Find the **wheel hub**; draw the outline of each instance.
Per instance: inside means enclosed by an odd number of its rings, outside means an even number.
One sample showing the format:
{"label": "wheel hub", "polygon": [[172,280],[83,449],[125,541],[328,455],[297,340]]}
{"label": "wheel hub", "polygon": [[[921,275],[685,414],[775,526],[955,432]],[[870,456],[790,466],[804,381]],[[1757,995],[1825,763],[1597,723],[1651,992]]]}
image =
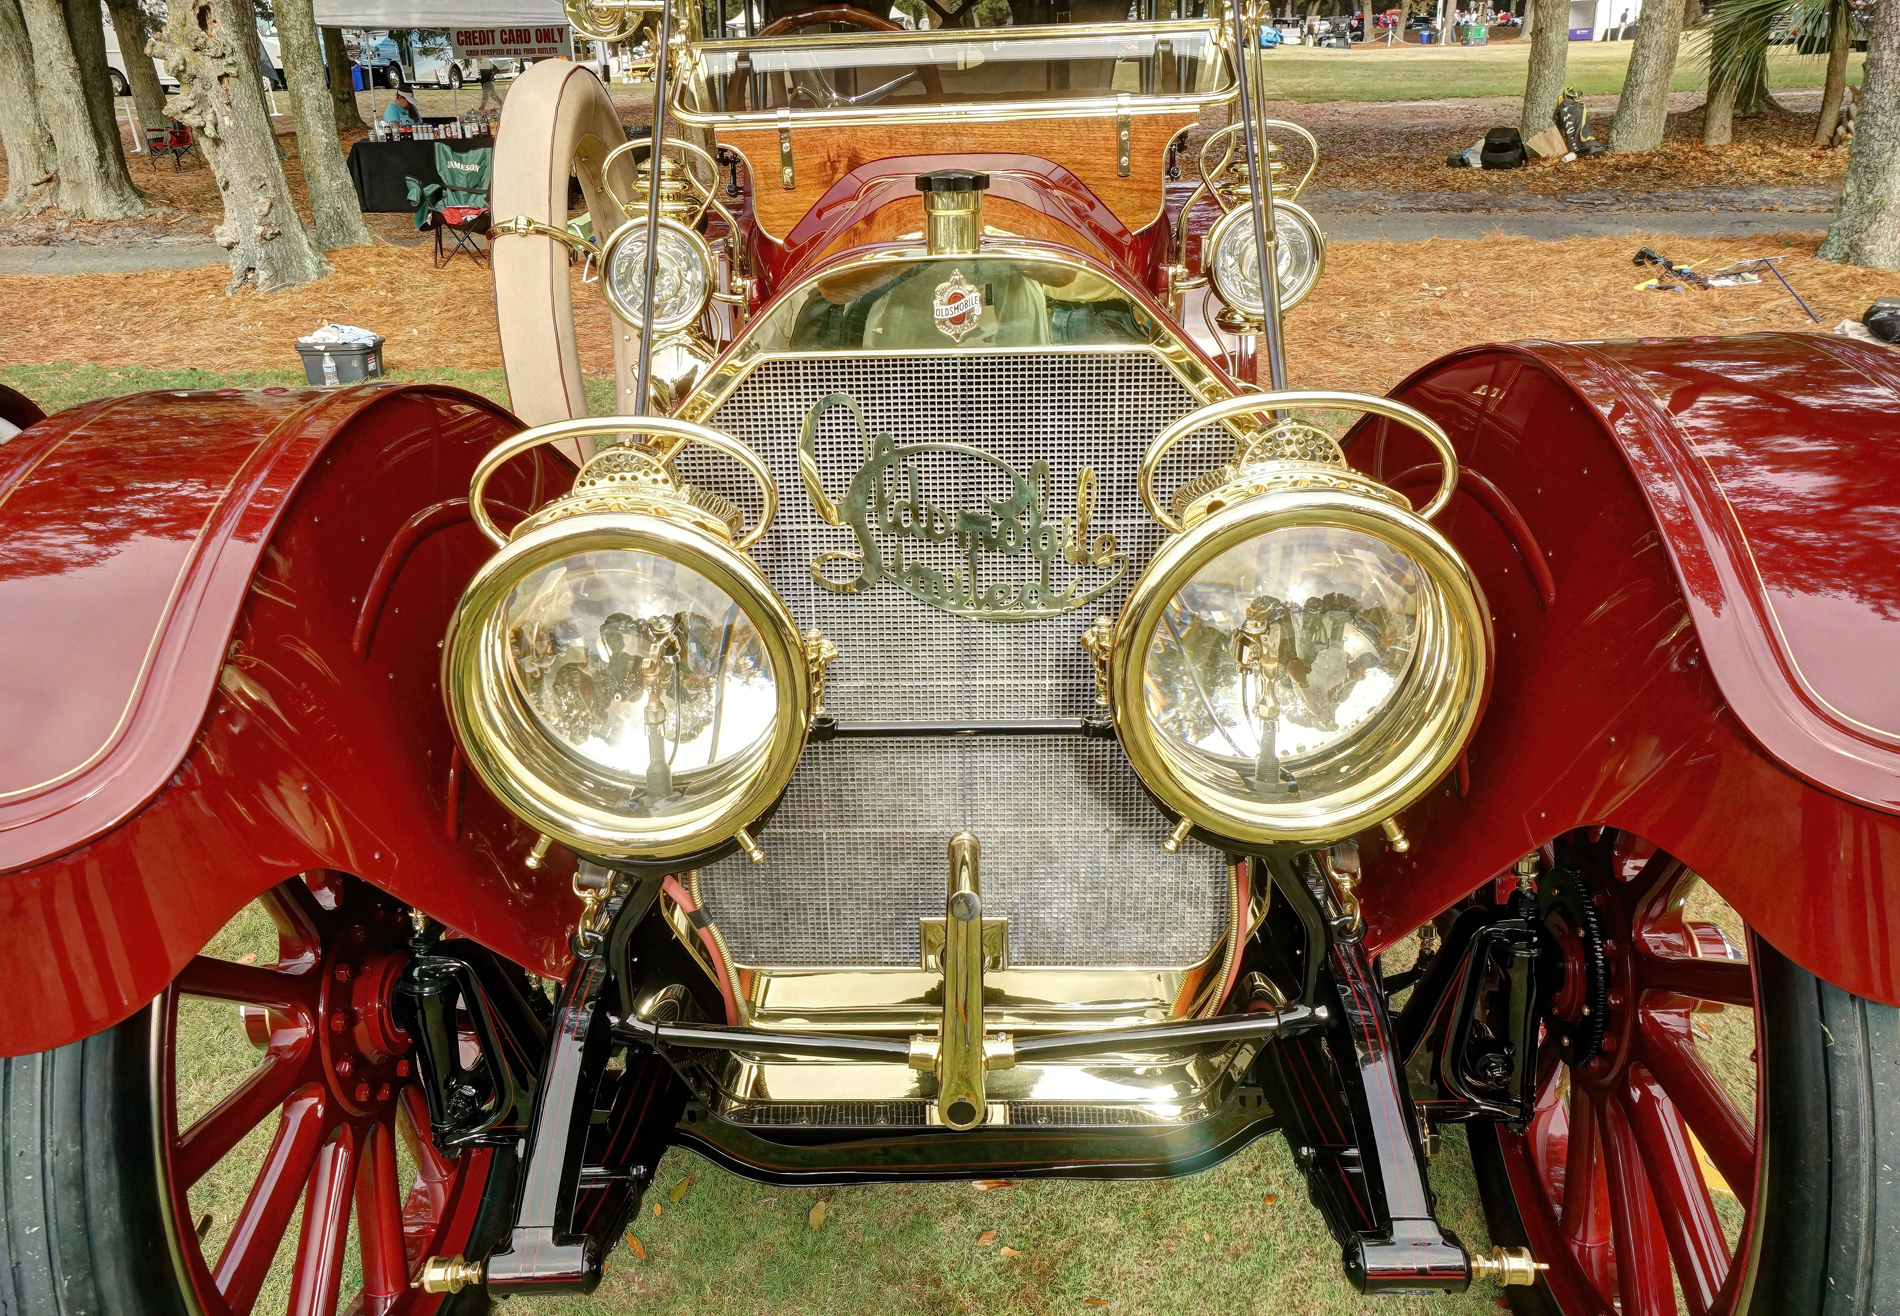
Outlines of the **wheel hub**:
{"label": "wheel hub", "polygon": [[413,1070],[407,1055],[411,1040],[393,1013],[395,984],[407,959],[399,922],[378,902],[326,939],[318,1029],[324,1069],[331,1092],[346,1111],[355,1116],[376,1115],[387,1108]]}

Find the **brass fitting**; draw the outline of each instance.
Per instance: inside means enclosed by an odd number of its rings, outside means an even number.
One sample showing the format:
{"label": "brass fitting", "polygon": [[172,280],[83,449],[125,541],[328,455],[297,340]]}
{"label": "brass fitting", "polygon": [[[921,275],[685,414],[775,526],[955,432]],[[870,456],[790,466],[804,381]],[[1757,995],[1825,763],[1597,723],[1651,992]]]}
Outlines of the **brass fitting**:
{"label": "brass fitting", "polygon": [[416,1286],[426,1293],[437,1294],[455,1294],[472,1284],[480,1284],[482,1276],[482,1262],[467,1262],[460,1253],[449,1257],[431,1257],[426,1260]]}
{"label": "brass fitting", "polygon": [[990,184],[989,175],[967,170],[944,170],[918,176],[915,186],[922,195],[926,222],[926,238],[929,255],[938,256],[975,254],[978,250],[983,229],[983,192]]}
{"label": "brass fitting", "polygon": [[1531,851],[1514,862],[1512,871],[1517,878],[1518,890],[1529,893],[1534,891],[1536,877],[1541,867],[1541,857],[1539,851]]}
{"label": "brass fitting", "polygon": [[1489,1256],[1473,1254],[1468,1259],[1472,1279],[1489,1278],[1500,1286],[1530,1286],[1535,1283],[1538,1273],[1549,1269],[1548,1264],[1535,1261],[1529,1248],[1509,1248],[1494,1246]]}
{"label": "brass fitting", "polygon": [[549,836],[543,834],[537,836],[536,842],[523,861],[525,867],[531,870],[537,870],[541,868],[551,847],[552,841]]}
{"label": "brass fitting", "polygon": [[746,829],[740,829],[733,835],[740,849],[752,864],[761,864],[765,862],[766,854]]}
{"label": "brass fitting", "polygon": [[1410,843],[1403,831],[1396,817],[1384,820],[1380,825],[1393,852],[1403,854],[1409,851]]}

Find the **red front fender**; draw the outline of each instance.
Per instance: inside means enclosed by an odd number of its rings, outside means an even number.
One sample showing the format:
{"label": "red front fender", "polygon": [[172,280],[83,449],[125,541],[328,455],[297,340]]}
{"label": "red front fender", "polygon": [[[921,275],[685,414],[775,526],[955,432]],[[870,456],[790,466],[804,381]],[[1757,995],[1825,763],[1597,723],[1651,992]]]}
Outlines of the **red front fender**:
{"label": "red front fender", "polygon": [[[115,1022],[152,997],[246,900],[296,872],[329,867],[359,874],[532,967],[559,967],[574,903],[562,873],[528,874],[519,859],[533,839],[459,769],[437,684],[438,642],[463,585],[490,549],[467,521],[465,496],[475,462],[520,423],[495,406],[456,389],[370,385],[350,389],[148,394],[89,404],[34,425],[0,450],[0,701],[9,748],[0,766],[0,951],[10,1008],[0,1014],[0,1054],[56,1046]],[[494,501],[527,509],[566,478],[552,454],[517,463],[491,488]]]}
{"label": "red front fender", "polygon": [[[1448,428],[1466,472],[1460,496],[1439,521],[1474,567],[1493,610],[1498,652],[1490,706],[1461,770],[1404,816],[1414,847],[1403,857],[1373,846],[1366,891],[1375,942],[1387,945],[1530,849],[1575,826],[1624,828],[1684,859],[1785,955],[1846,990],[1900,1003],[1900,692],[1892,656],[1900,639],[1900,459],[1900,368],[1888,351],[1821,336],[1758,335],[1739,339],[1477,347],[1429,365],[1394,392]],[[1399,428],[1367,423],[1355,433],[1354,460],[1406,488],[1437,479],[1428,450]]]}

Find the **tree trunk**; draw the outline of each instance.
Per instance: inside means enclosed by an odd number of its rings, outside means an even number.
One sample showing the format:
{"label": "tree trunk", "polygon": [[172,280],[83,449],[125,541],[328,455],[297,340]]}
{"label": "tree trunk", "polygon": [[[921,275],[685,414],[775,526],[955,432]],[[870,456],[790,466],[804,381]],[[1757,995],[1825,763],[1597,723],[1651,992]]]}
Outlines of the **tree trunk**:
{"label": "tree trunk", "polygon": [[1733,124],[1737,95],[1737,85],[1731,80],[1715,79],[1705,102],[1705,120],[1702,143],[1707,146],[1730,145],[1733,140]]}
{"label": "tree trunk", "polygon": [[1831,40],[1824,84],[1824,94],[1814,144],[1817,148],[1831,146],[1839,117],[1844,92],[1852,35],[1849,6],[1843,3],[1836,3],[1831,10]]}
{"label": "tree trunk", "polygon": [[172,103],[173,115],[193,127],[205,158],[216,176],[224,204],[224,218],[213,237],[231,253],[231,292],[253,279],[259,292],[268,292],[314,280],[329,272],[296,211],[261,97],[248,32],[254,24],[250,0],[171,0],[167,25],[154,44],[181,88]]}
{"label": "tree trunk", "polygon": [[1900,0],[1879,0],[1870,15],[1868,49],[1862,87],[1858,95],[1847,178],[1833,221],[1818,254],[1826,259],[1900,271]]}
{"label": "tree trunk", "polygon": [[320,42],[311,0],[276,0],[275,13],[291,108],[296,121],[302,166],[313,218],[312,227],[317,246],[324,250],[372,243],[339,144],[333,106],[320,58]]}
{"label": "tree trunk", "polygon": [[1667,121],[1667,101],[1680,42],[1684,6],[1664,0],[1652,0],[1643,10],[1630,63],[1610,132],[1609,148],[1616,152],[1636,152],[1654,150],[1662,143]]}
{"label": "tree trunk", "polygon": [[66,24],[79,70],[87,108],[103,155],[116,162],[121,173],[127,166],[105,50],[103,11],[96,0],[63,0]]}
{"label": "tree trunk", "polygon": [[0,213],[32,213],[51,205],[55,192],[48,179],[58,168],[55,144],[41,113],[30,42],[17,0],[0,0],[0,143],[4,143],[8,172],[7,190],[0,202]]}
{"label": "tree trunk", "polygon": [[125,73],[132,92],[136,116],[143,128],[158,128],[165,126],[164,93],[152,61],[145,53],[150,35],[144,13],[135,0],[107,0],[122,57],[126,65]]}
{"label": "tree trunk", "polygon": [[42,114],[54,142],[59,174],[57,205],[73,217],[94,220],[120,219],[145,213],[145,207],[127,172],[115,128],[111,136],[112,151],[97,132],[82,79],[80,65],[60,0],[22,0],[21,9],[30,40]]}
{"label": "tree trunk", "polygon": [[367,128],[356,101],[350,69],[350,64],[341,29],[324,27],[322,34],[324,52],[335,119],[340,130],[363,129]]}
{"label": "tree trunk", "polygon": [[1536,0],[1527,6],[1527,26],[1534,22],[1526,86],[1519,128],[1521,136],[1527,140],[1554,124],[1554,113],[1565,89],[1567,70],[1569,0]]}

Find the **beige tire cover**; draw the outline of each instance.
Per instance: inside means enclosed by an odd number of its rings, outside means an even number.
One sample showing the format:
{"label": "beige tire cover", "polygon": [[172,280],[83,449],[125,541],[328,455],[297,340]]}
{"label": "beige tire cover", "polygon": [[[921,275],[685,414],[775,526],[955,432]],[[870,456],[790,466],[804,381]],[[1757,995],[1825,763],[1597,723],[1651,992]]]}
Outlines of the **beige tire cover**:
{"label": "beige tire cover", "polygon": [[[567,224],[570,177],[578,177],[597,240],[603,240],[625,221],[620,209],[601,185],[600,165],[609,151],[627,140],[609,95],[592,71],[568,60],[541,60],[516,79],[507,97],[496,142],[491,197],[494,221],[498,224],[523,216],[560,229]],[[499,336],[512,411],[532,427],[589,415],[576,339],[568,246],[537,234],[501,237],[493,243],[493,273]],[[628,327],[613,320],[617,411],[629,411],[636,340]],[[631,194],[633,172],[630,152],[615,163],[613,185],[622,196]]]}

